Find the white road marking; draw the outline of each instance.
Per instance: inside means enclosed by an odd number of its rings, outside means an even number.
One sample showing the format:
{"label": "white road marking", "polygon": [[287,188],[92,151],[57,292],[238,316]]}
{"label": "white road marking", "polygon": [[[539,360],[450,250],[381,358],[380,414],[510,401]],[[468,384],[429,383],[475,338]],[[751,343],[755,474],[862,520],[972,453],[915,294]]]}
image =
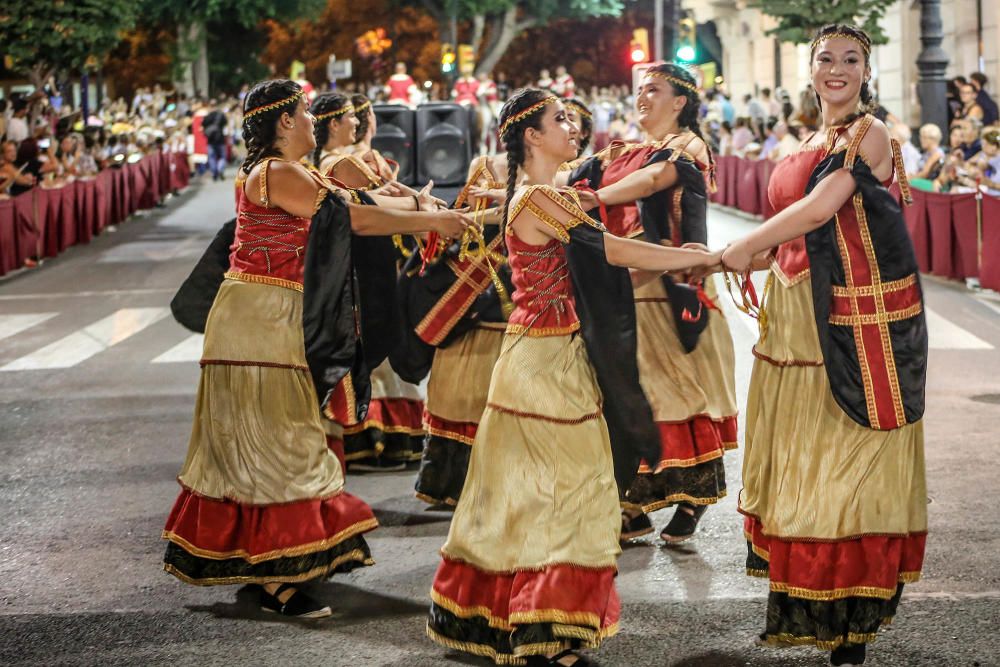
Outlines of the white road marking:
{"label": "white road marking", "polygon": [[0,315],[0,340],[10,337],[55,317],[59,313],[49,312],[44,313],[17,314],[9,315]]}
{"label": "white road marking", "polygon": [[24,294],[0,295],[0,301],[33,300],[50,299],[90,297],[145,295],[160,294],[174,294],[178,288],[173,288],[159,288],[124,290],[111,290],[68,292],[34,293]]}
{"label": "white road marking", "polygon": [[994,349],[992,345],[976,336],[970,332],[939,315],[934,310],[927,308],[926,315],[929,338],[929,345],[930,349],[947,350],[989,350]]}
{"label": "white road marking", "polygon": [[92,324],[30,354],[15,360],[0,368],[0,371],[10,371],[66,368],[71,367],[121,342],[170,314],[169,308],[125,308],[118,311]]}
{"label": "white road marking", "polygon": [[151,363],[162,363],[195,362],[200,361],[203,350],[204,334],[193,334],[181,342],[160,355],[153,359]]}

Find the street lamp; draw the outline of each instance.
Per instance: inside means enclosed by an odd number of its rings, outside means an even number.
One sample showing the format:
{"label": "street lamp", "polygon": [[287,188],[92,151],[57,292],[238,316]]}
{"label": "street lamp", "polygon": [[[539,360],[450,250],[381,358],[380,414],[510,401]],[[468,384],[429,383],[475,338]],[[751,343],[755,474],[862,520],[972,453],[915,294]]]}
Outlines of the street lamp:
{"label": "street lamp", "polygon": [[949,61],[948,54],[941,46],[944,36],[940,8],[941,0],[921,0],[920,37],[923,47],[916,60],[919,71],[919,79],[917,90],[921,108],[921,124],[934,123],[941,129],[943,136],[948,136],[947,118],[948,120],[946,69]]}

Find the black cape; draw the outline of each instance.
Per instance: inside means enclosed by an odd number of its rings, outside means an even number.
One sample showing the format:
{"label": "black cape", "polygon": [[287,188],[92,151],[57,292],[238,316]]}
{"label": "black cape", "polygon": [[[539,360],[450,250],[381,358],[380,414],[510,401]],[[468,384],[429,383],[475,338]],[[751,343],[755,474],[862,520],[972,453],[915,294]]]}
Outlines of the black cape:
{"label": "black cape", "polygon": [[[837,239],[837,223],[835,218],[806,235],[815,318],[826,371],[835,400],[850,418],[863,426],[873,428],[866,399],[865,379],[855,340],[854,327],[829,322],[834,287],[846,287],[845,267]],[[917,291],[921,290],[918,265],[900,205],[893,194],[876,178],[863,160],[856,159],[851,170],[868,222],[867,226],[881,279],[886,282],[915,277]],[[916,315],[887,324],[895,372],[898,381],[906,424],[921,419],[924,411],[928,345],[928,335],[925,315],[922,308]],[[815,168],[806,191],[808,195],[822,179],[844,167],[846,152],[840,151],[825,158]]]}
{"label": "black cape", "polygon": [[608,426],[617,485],[622,498],[631,486],[642,460],[655,461],[660,457],[660,439],[649,403],[639,384],[636,319],[630,274],[626,268],[613,266],[607,262],[604,246],[604,232],[596,226],[581,223],[569,230],[570,239],[566,252],[583,339],[603,396],[603,413]]}
{"label": "black cape", "polygon": [[[303,328],[306,358],[321,406],[325,405],[337,384],[350,372],[356,395],[359,420],[364,420],[370,395],[370,371],[383,362],[398,340],[398,324],[394,307],[395,251],[388,237],[361,237],[352,235],[349,208],[343,200],[330,192],[312,218],[305,254],[303,300]],[[235,219],[223,226],[171,302],[171,309],[178,322],[194,331],[203,333],[211,306],[229,268],[229,256],[235,233]],[[373,203],[365,194],[359,193],[363,203]]]}
{"label": "black cape", "polygon": [[[674,241],[674,236],[670,224],[672,202],[671,194],[677,186],[683,188],[680,203],[681,213],[680,243],[698,243],[707,244],[707,190],[703,174],[693,162],[685,157],[678,157],[675,162],[679,181],[669,189],[661,190],[636,202],[645,239],[649,242],[658,243],[662,240]],[[679,339],[685,351],[689,353],[695,349],[700,335],[708,325],[709,309],[701,307],[696,290],[665,275],[660,278],[668,297]],[[605,167],[598,156],[594,156],[577,167],[570,176],[570,183],[576,183],[582,180],[595,190],[601,186]],[[673,148],[664,148],[651,153],[642,165],[644,167],[671,159],[675,152]]]}

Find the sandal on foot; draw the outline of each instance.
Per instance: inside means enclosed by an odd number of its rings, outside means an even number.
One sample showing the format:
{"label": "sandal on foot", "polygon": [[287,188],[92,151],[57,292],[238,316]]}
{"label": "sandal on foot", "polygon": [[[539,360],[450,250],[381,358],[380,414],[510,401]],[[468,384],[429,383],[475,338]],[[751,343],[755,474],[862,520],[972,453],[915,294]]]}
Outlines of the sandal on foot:
{"label": "sandal on foot", "polygon": [[568,649],[550,657],[539,655],[530,656],[528,663],[529,667],[568,667],[565,663],[559,662],[562,658],[573,657],[577,658],[574,662],[570,663],[569,667],[599,667],[598,663],[588,659],[571,649]]}
{"label": "sandal on foot", "polygon": [[[273,595],[262,589],[261,594],[261,606],[264,611],[272,612],[291,617],[315,619],[328,617],[332,615],[332,611],[329,606],[324,605],[292,585],[287,583],[281,585]],[[295,591],[288,599],[283,604],[278,596],[290,589]]]}
{"label": "sandal on foot", "polygon": [[699,506],[686,503],[679,503],[671,520],[660,534],[661,539],[670,544],[676,544],[686,541],[694,535],[699,521],[708,506]]}
{"label": "sandal on foot", "polygon": [[863,643],[859,644],[842,645],[838,647],[831,652],[831,665],[839,667],[856,667],[864,664],[866,657],[866,644]]}
{"label": "sandal on foot", "polygon": [[631,518],[624,511],[622,514],[622,523],[620,541],[629,541],[654,532],[654,528],[648,515],[643,513]]}

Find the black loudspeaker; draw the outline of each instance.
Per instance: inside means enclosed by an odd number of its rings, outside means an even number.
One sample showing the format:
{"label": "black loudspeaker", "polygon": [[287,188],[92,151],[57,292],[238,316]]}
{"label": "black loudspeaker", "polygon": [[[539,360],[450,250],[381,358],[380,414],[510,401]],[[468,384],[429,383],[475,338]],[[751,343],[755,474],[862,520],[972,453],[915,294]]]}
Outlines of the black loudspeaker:
{"label": "black loudspeaker", "polygon": [[415,133],[415,112],[407,106],[390,104],[374,105],[377,124],[376,133],[372,140],[372,147],[380,152],[385,157],[399,163],[398,181],[406,185],[416,184]]}
{"label": "black loudspeaker", "polygon": [[471,157],[469,114],[464,107],[455,103],[430,103],[418,106],[416,123],[417,149],[417,182],[422,184],[432,179],[438,185],[460,185],[465,182]]}

